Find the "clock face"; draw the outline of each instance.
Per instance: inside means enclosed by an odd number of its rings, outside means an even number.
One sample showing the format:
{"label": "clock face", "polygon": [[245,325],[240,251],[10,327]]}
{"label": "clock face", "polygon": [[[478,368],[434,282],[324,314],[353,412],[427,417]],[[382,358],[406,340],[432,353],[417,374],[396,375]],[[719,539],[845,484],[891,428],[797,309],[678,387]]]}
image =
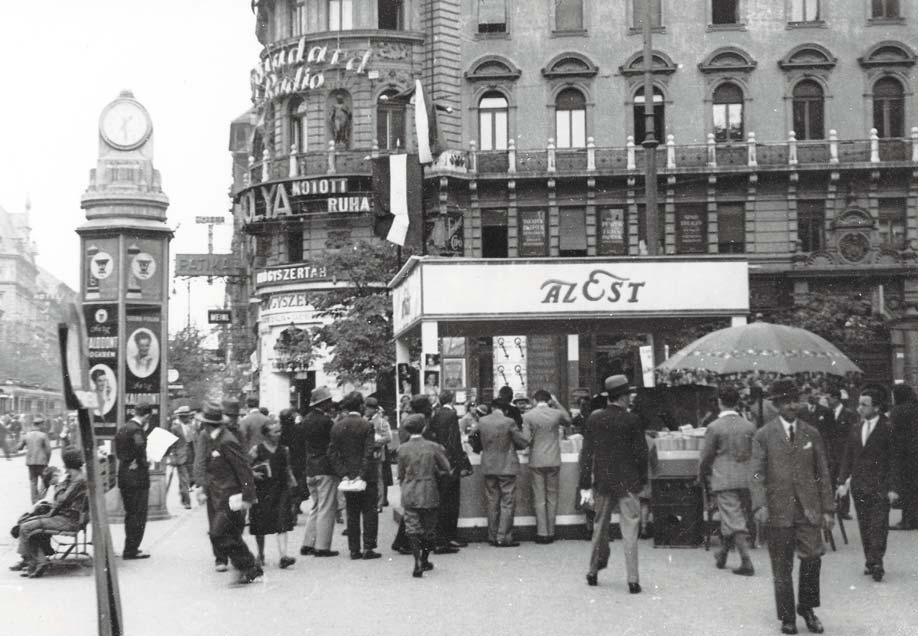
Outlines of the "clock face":
{"label": "clock face", "polygon": [[122,100],[111,103],[102,114],[100,125],[100,131],[107,143],[119,149],[133,149],[145,141],[149,135],[151,127],[149,118],[145,109],[136,101]]}

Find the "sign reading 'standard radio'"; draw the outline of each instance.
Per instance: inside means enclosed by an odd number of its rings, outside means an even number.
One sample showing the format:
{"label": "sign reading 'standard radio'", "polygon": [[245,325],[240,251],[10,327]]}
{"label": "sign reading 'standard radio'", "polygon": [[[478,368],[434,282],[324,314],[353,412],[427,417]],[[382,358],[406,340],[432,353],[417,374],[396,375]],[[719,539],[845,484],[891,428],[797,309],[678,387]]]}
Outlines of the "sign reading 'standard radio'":
{"label": "sign reading 'standard radio'", "polygon": [[292,216],[322,214],[364,214],[372,211],[371,181],[369,177],[332,177],[330,178],[316,178],[274,182],[258,185],[241,193],[237,202],[240,207],[243,222],[247,224]]}

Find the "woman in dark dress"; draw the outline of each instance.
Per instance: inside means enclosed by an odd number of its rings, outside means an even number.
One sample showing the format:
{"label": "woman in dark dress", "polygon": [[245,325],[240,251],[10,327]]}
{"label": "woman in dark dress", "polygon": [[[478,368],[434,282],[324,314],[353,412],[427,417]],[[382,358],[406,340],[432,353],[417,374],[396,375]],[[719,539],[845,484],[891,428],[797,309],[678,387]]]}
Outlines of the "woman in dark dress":
{"label": "woman in dark dress", "polygon": [[264,536],[268,534],[276,535],[281,569],[286,568],[295,563],[295,559],[287,555],[287,532],[292,529],[292,518],[290,512],[290,493],[296,482],[291,469],[289,448],[280,444],[281,428],[280,424],[272,421],[265,424],[262,428],[263,441],[251,449],[250,453],[252,466],[256,482],[257,501],[252,507],[250,513],[250,533],[255,536],[258,550],[258,557],[261,564],[265,564]]}

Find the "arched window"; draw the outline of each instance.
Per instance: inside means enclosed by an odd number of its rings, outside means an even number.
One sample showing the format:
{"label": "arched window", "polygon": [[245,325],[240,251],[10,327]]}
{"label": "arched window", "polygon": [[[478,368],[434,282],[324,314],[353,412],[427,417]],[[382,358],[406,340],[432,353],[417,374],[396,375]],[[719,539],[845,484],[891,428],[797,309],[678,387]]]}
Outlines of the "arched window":
{"label": "arched window", "polygon": [[307,148],[306,144],[305,127],[305,109],[306,105],[305,100],[301,97],[293,97],[288,104],[288,116],[289,144],[296,144],[298,152],[306,152]]}
{"label": "arched window", "polygon": [[715,89],[713,96],[713,117],[715,140],[719,142],[742,141],[744,137],[744,102],[743,93],[740,87],[734,83],[728,82],[722,84]]}
{"label": "arched window", "polygon": [[[640,88],[637,92],[634,98],[633,110],[634,118],[634,138],[635,144],[639,145],[646,139],[646,130],[645,107],[644,89]],[[665,112],[664,97],[660,88],[654,87],[653,94],[654,138],[659,142],[665,140]]]}
{"label": "arched window", "polygon": [[500,92],[492,91],[485,94],[479,102],[479,146],[482,151],[495,150],[506,150],[508,138],[508,115],[509,107],[507,99]]}
{"label": "arched window", "polygon": [[894,78],[886,77],[875,82],[873,89],[873,127],[877,129],[880,138],[904,137],[905,127],[905,106],[904,91],[901,83]]}
{"label": "arched window", "polygon": [[381,150],[405,149],[405,105],[402,101],[390,99],[399,93],[394,90],[388,90],[380,95],[377,106],[377,142]]}
{"label": "arched window", "polygon": [[586,146],[586,104],[583,94],[578,90],[570,88],[562,91],[558,94],[555,104],[556,110],[556,148],[581,148]]}
{"label": "arched window", "polygon": [[797,83],[793,90],[793,129],[796,134],[797,139],[805,140],[824,139],[824,95],[822,87],[818,82],[811,80],[805,80]]}

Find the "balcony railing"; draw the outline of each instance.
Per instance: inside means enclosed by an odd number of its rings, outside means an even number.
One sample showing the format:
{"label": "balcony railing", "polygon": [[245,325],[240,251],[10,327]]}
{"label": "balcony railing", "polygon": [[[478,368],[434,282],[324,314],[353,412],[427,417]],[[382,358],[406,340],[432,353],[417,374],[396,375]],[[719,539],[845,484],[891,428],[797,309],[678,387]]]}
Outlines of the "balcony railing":
{"label": "balcony railing", "polygon": [[[716,143],[713,134],[709,134],[706,144],[677,145],[672,134],[656,150],[659,173],[701,172],[724,168],[733,171],[828,166],[840,164],[875,164],[885,162],[918,162],[918,127],[914,127],[909,138],[880,139],[874,128],[868,139],[839,140],[834,129],[826,140],[797,140],[793,131],[786,142],[759,143],[751,132],[745,142]],[[642,173],[645,161],[645,149],[635,144],[630,135],[625,147],[596,147],[593,138],[588,138],[586,148],[557,150],[550,138],[545,149],[517,151],[512,138],[506,150],[478,151],[473,140],[468,151],[449,150],[453,165],[462,168],[433,166],[429,172],[448,171],[487,175],[525,174]],[[341,150],[330,141],[326,151],[300,153],[294,144],[287,156],[272,159],[266,150],[260,163],[250,156],[246,187],[267,181],[300,177],[339,174],[371,174],[370,158],[381,154],[375,143],[372,150]]]}

